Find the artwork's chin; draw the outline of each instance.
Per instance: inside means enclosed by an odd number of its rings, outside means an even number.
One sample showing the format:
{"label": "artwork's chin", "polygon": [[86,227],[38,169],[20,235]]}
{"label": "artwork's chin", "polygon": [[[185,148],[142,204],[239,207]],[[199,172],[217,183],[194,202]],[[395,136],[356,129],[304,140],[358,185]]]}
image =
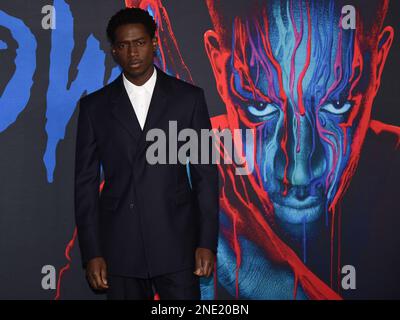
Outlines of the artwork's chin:
{"label": "artwork's chin", "polygon": [[296,225],[306,223],[310,223],[315,221],[319,219],[323,213],[324,207],[323,202],[320,198],[319,201],[314,201],[317,199],[310,199],[312,200],[305,203],[298,202],[300,203],[298,205],[294,205],[293,201],[284,201],[281,203],[273,202],[275,216],[283,222]]}

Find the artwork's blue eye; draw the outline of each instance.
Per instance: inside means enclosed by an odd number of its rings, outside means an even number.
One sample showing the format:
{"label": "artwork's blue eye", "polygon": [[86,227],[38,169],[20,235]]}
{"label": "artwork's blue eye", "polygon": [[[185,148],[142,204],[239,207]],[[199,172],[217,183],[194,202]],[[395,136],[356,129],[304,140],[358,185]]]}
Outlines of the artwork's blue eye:
{"label": "artwork's blue eye", "polygon": [[252,115],[256,117],[266,117],[275,113],[279,110],[278,106],[272,103],[256,102],[252,103],[254,104],[248,105],[248,112]]}
{"label": "artwork's blue eye", "polygon": [[341,115],[347,112],[351,107],[352,106],[350,102],[346,102],[342,104],[339,102],[334,103],[330,102],[325,104],[321,107],[321,110],[326,111],[332,114],[339,115]]}

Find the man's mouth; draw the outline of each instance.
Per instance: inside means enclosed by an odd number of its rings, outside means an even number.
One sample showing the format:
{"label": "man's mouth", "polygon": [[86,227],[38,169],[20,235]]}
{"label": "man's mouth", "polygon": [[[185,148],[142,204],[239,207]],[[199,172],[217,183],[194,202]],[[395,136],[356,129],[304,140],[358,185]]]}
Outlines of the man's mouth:
{"label": "man's mouth", "polygon": [[133,60],[135,61],[131,61],[128,63],[129,67],[134,68],[139,67],[141,63],[141,61],[137,60]]}
{"label": "man's mouth", "polygon": [[316,197],[308,197],[305,199],[300,201],[292,197],[283,197],[277,201],[272,201],[274,206],[275,214],[282,221],[294,224],[299,224],[312,222],[318,219],[322,215],[324,207],[323,202],[320,198]]}

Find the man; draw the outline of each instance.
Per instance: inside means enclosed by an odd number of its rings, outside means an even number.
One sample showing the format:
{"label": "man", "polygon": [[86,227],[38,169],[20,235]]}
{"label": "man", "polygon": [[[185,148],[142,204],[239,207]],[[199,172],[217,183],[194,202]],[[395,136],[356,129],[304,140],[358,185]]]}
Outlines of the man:
{"label": "man", "polygon": [[[107,28],[107,34],[111,44],[112,55],[123,71],[120,77],[100,90],[81,99],[77,134],[75,180],[75,215],[82,258],[88,280],[94,290],[107,290],[108,299],[150,299],[154,297],[153,287],[162,299],[200,299],[199,277],[212,275],[216,258],[218,233],[218,174],[215,165],[190,163],[190,181],[185,164],[166,164],[150,165],[146,160],[146,150],[149,145],[145,138],[150,129],[159,128],[168,134],[169,122],[175,120],[179,129],[188,128],[198,131],[211,128],[203,91],[199,88],[167,75],[153,65],[153,58],[157,49],[156,24],[148,12],[137,8],[123,9],[112,17]],[[104,175],[104,185],[99,197],[100,165]]]}

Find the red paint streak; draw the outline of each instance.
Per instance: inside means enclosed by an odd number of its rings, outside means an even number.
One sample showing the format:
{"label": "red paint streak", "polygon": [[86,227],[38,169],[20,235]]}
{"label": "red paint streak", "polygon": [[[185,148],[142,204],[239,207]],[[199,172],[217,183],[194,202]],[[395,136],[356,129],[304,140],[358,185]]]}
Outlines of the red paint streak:
{"label": "red paint streak", "polygon": [[304,116],[305,112],[303,97],[302,83],[310,64],[311,52],[311,21],[309,4],[307,1],[307,13],[308,25],[307,50],[307,55],[305,65],[302,71],[299,76],[299,80],[297,85],[298,99],[298,103],[300,115]]}
{"label": "red paint streak", "polygon": [[287,150],[288,134],[288,114],[287,116],[288,100],[283,85],[283,81],[282,70],[280,65],[273,55],[272,50],[271,44],[269,40],[269,25],[266,10],[264,7],[263,13],[263,17],[265,29],[263,34],[265,35],[262,39],[263,44],[265,52],[269,60],[274,67],[278,75],[279,91],[280,98],[282,102],[282,109],[284,117],[283,124],[284,128],[282,138],[280,144],[282,150],[285,158],[285,165],[284,169],[283,182],[284,188],[283,195],[286,196],[287,195],[289,182],[287,176],[288,174],[289,158]]}
{"label": "red paint streak", "polygon": [[[295,40],[295,44],[291,59],[291,64],[289,84],[290,88],[290,95],[294,113],[296,120],[297,125],[296,128],[296,137],[297,141],[300,141],[300,115],[296,107],[294,96],[294,85],[296,74],[296,68],[295,63],[297,51],[302,41],[304,29],[303,24],[303,18],[302,7],[300,4],[299,13],[300,19],[300,23],[301,27],[299,32],[297,29],[296,23],[293,11],[293,1],[291,0],[290,3],[290,17],[293,28],[294,36]],[[300,146],[299,143],[296,147],[296,152],[300,152]],[[298,81],[298,86],[301,85]],[[304,110],[302,110],[302,111],[304,115]]]}
{"label": "red paint streak", "polygon": [[[260,94],[260,92],[253,83],[249,68],[246,62],[248,60],[246,48],[246,43],[245,28],[241,22],[240,24],[240,20],[236,18],[234,22],[234,27],[238,35],[237,40],[235,43],[235,47],[233,55],[233,61],[234,69],[238,71],[241,75],[240,80],[240,85],[243,89],[247,91],[252,92],[254,99]],[[232,76],[233,79],[233,73]]]}
{"label": "red paint streak", "polygon": [[62,278],[65,272],[69,269],[72,262],[70,255],[70,253],[74,245],[77,235],[77,228],[75,227],[72,238],[67,245],[66,249],[65,250],[65,256],[68,262],[64,267],[60,269],[57,284],[56,295],[54,299],[55,300],[59,300],[60,296],[61,284]]}
{"label": "red paint streak", "polygon": [[376,120],[371,120],[369,124],[369,128],[376,134],[378,135],[382,133],[383,132],[387,132],[396,135],[397,140],[396,147],[397,149],[400,145],[400,127],[398,126],[386,124],[380,121]]}
{"label": "red paint streak", "polygon": [[297,51],[301,43],[303,34],[303,21],[302,8],[301,4],[299,9],[300,13],[300,19],[299,24],[300,22],[301,27],[300,31],[298,31],[293,11],[293,1],[291,0],[290,3],[290,18],[293,29],[295,41],[295,45],[293,51],[291,59],[290,81],[289,87],[290,85],[290,92],[291,100],[293,105],[295,104],[294,93],[294,85],[296,73],[295,60]]}
{"label": "red paint streak", "polygon": [[349,101],[353,101],[354,105],[350,112],[350,114],[347,122],[339,124],[342,130],[344,138],[343,141],[343,148],[342,155],[345,155],[347,151],[347,128],[352,127],[353,123],[355,117],[359,112],[361,101],[361,94],[354,94],[354,90],[359,82],[361,77],[364,65],[363,57],[357,41],[354,41],[354,52],[352,64],[352,73],[349,82],[351,85],[349,92]]}
{"label": "red paint streak", "polygon": [[[74,246],[77,236],[77,229],[75,226],[72,238],[68,243],[65,250],[65,256],[68,262],[67,263],[64,267],[60,269],[57,284],[56,296],[55,296],[54,300],[59,300],[61,295],[61,284],[64,273],[69,269],[72,262],[72,260],[70,256],[70,253]],[[100,194],[104,186],[104,179],[100,184],[99,188],[99,192]]]}

